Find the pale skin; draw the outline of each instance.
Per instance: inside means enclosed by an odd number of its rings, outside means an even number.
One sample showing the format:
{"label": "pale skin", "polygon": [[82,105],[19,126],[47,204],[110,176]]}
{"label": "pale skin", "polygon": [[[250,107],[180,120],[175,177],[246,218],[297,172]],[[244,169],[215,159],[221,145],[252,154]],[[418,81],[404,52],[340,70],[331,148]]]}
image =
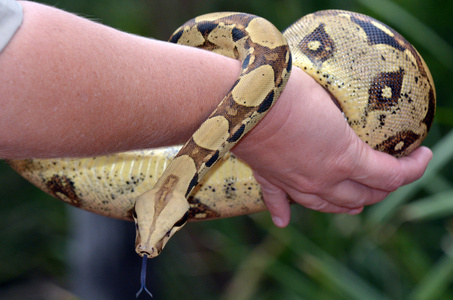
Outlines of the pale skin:
{"label": "pale skin", "polygon": [[[21,1],[24,11],[24,22],[13,39],[0,55],[0,157],[7,159],[36,157],[90,156],[128,150],[177,144],[186,141],[230,89],[240,71],[240,62],[208,52],[128,34],[50,7],[30,2]],[[290,79],[280,98],[268,114],[232,151],[250,165],[262,187],[264,199],[276,226],[283,227],[289,223],[290,211],[287,196],[306,207],[324,212],[358,214],[366,206],[382,201],[390,192],[421,177],[433,154],[427,147],[420,147],[409,156],[397,159],[373,150],[359,139],[350,128],[326,91],[300,69],[294,67]]]}

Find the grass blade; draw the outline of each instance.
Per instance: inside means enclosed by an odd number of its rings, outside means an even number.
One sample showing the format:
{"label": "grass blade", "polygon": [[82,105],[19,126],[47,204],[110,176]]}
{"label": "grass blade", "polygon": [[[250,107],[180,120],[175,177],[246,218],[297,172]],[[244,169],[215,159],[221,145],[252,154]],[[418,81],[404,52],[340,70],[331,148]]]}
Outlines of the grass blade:
{"label": "grass blade", "polygon": [[412,293],[408,299],[414,300],[437,299],[441,297],[452,281],[453,277],[453,248],[451,245],[445,256],[440,259],[432,268],[427,274],[423,281],[414,289]]}
{"label": "grass blade", "polygon": [[[358,275],[352,271],[345,265],[336,260],[310,240],[293,226],[290,226],[283,230],[271,230],[270,232],[280,243],[285,244],[295,253],[299,255],[303,260],[303,264],[310,268],[310,272],[304,272],[309,276],[314,275],[316,278],[319,274],[322,278],[322,281],[318,282],[321,286],[332,289],[333,288],[338,293],[346,294],[348,299],[366,300],[384,300],[388,298]],[[264,219],[258,217],[252,218],[262,227],[269,227]]]}
{"label": "grass blade", "polygon": [[422,221],[445,217],[453,214],[453,190],[450,190],[443,192],[432,195],[411,203],[406,206],[402,208],[402,217],[404,221]]}

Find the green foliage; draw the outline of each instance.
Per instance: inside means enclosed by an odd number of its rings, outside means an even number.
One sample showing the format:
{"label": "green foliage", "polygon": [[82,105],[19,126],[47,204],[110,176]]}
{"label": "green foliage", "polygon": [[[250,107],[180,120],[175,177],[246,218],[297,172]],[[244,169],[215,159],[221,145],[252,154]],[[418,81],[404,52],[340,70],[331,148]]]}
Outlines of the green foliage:
{"label": "green foliage", "polygon": [[[433,149],[434,157],[425,175],[422,179],[391,194],[385,201],[368,208],[360,216],[328,215],[294,206],[291,225],[284,229],[275,229],[266,213],[230,219],[190,224],[171,241],[158,261],[158,289],[155,293],[159,299],[412,299],[453,299],[453,186],[452,182],[453,130],[453,99],[448,89],[453,69],[453,53],[451,16],[453,12],[453,3],[445,1],[403,0],[356,0],[320,1],[284,0],[176,1],[113,0],[83,1],[62,0],[49,3],[130,32],[166,39],[177,26],[190,18],[203,13],[220,10],[245,11],[265,17],[282,29],[303,15],[316,10],[332,8],[346,9],[366,13],[389,24],[413,42],[431,68],[436,85],[438,103],[437,116],[431,132],[425,143]],[[45,276],[64,285],[66,228],[64,205],[47,197],[26,183],[4,165],[0,169],[0,284],[6,285],[25,279]]]}

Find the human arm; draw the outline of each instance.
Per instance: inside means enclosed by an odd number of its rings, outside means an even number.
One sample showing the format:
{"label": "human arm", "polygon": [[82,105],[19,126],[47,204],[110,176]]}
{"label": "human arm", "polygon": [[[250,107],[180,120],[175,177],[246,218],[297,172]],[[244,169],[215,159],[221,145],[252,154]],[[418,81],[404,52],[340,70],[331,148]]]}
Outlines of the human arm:
{"label": "human arm", "polygon": [[[14,38],[0,56],[0,157],[13,159],[23,157],[87,156],[127,150],[160,146],[184,142],[213,109],[232,86],[241,65],[236,61],[207,52],[130,35],[52,8],[28,2],[22,2],[24,9],[24,22]],[[286,199],[286,193],[297,202],[311,208],[327,212],[359,212],[363,206],[382,200],[390,191],[421,176],[432,154],[424,147],[409,157],[398,160],[370,149],[353,134],[327,93],[301,70],[295,69],[281,97],[261,123],[245,137],[233,151],[250,164],[262,185],[264,198],[277,224],[284,227],[289,220],[289,209]]]}
{"label": "human arm", "polygon": [[7,159],[30,157],[88,156],[141,148],[145,148],[182,143],[186,140],[217,105],[231,87],[240,71],[240,62],[212,53],[128,34],[100,24],[54,8],[31,2],[21,1],[24,11],[23,23],[13,39],[0,55],[0,157]]}

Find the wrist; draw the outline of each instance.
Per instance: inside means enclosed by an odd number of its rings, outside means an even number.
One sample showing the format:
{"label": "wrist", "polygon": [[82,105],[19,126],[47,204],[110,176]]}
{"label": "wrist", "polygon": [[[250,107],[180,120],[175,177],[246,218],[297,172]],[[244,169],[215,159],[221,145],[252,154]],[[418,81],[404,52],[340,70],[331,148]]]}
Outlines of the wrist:
{"label": "wrist", "polygon": [[[311,93],[312,87],[319,86],[312,78],[300,69],[294,66],[287,84],[279,98],[271,109],[267,114],[241,141],[233,148],[233,152],[240,157],[246,160],[249,153],[253,153],[254,149],[259,149],[264,146],[268,148],[272,146],[272,144],[278,144],[279,140],[278,136],[280,131],[285,131],[290,115],[294,109],[294,105],[300,104],[296,102],[301,100],[301,95],[308,95]],[[310,97],[309,95],[302,98]]]}

